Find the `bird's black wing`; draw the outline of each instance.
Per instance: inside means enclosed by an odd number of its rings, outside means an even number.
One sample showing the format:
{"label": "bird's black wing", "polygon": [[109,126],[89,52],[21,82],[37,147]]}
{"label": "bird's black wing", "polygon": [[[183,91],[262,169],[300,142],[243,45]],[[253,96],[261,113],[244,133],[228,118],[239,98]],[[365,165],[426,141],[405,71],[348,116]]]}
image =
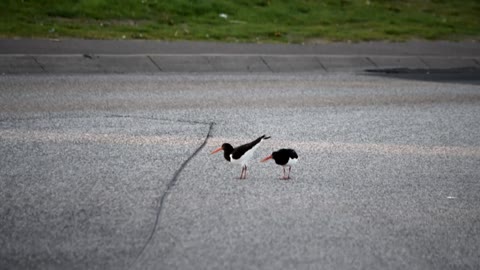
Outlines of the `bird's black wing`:
{"label": "bird's black wing", "polygon": [[282,166],[288,163],[289,159],[297,159],[298,157],[297,153],[292,149],[281,149],[277,151],[272,153],[272,156],[275,161],[275,163]]}
{"label": "bird's black wing", "polygon": [[296,150],[291,149],[287,149],[289,152],[289,157],[293,159],[298,159],[298,156],[296,152],[294,151]]}
{"label": "bird's black wing", "polygon": [[251,149],[256,145],[261,142],[262,139],[267,139],[271,138],[264,135],[249,143],[236,147],[232,153],[232,158],[234,159],[238,159],[242,156],[249,150]]}

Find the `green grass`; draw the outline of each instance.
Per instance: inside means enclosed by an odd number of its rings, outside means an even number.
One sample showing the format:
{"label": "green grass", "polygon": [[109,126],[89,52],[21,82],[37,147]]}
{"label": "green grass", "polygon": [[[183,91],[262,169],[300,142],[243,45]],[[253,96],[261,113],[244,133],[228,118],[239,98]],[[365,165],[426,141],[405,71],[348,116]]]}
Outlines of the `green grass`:
{"label": "green grass", "polygon": [[[0,16],[0,37],[31,37],[56,38],[73,37],[95,39],[151,39],[174,40],[216,40],[232,42],[285,42],[298,43],[318,40],[337,41],[389,40],[400,41],[411,39],[456,40],[470,39],[480,40],[480,0],[356,0],[188,0],[125,0],[121,1],[105,0],[3,0]],[[229,15],[226,19],[218,15],[222,13]]]}

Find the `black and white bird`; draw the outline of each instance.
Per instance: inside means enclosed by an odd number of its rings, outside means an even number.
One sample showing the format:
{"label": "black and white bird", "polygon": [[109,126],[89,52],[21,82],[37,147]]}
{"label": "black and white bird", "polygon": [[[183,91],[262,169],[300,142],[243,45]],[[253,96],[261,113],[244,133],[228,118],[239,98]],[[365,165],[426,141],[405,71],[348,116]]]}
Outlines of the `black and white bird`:
{"label": "black and white bird", "polygon": [[224,151],[224,158],[228,161],[235,164],[239,164],[242,166],[242,170],[241,174],[240,179],[246,179],[248,162],[252,158],[255,151],[259,146],[261,142],[271,137],[264,135],[249,143],[239,146],[235,148],[229,143],[225,143],[220,147],[211,152],[211,154],[217,153],[222,150]]}
{"label": "black and white bird", "polygon": [[[270,155],[261,160],[261,162],[265,162],[269,160],[270,159],[274,159],[275,163],[282,166],[283,168],[283,175],[282,179],[290,179],[290,173],[292,165],[296,164],[298,160],[298,156],[294,149],[281,149],[279,150],[274,152]],[[289,166],[288,175],[287,174],[286,176],[285,167]]]}

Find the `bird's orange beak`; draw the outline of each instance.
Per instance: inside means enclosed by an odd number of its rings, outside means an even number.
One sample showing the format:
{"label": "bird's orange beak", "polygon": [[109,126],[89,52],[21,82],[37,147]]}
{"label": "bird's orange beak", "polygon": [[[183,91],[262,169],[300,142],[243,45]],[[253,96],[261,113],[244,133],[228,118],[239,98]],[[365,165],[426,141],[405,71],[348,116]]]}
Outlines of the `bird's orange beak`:
{"label": "bird's orange beak", "polygon": [[273,157],[271,156],[273,155],[270,155],[261,160],[261,162],[265,162]]}
{"label": "bird's orange beak", "polygon": [[214,154],[224,149],[221,147],[220,147],[211,152],[211,154]]}

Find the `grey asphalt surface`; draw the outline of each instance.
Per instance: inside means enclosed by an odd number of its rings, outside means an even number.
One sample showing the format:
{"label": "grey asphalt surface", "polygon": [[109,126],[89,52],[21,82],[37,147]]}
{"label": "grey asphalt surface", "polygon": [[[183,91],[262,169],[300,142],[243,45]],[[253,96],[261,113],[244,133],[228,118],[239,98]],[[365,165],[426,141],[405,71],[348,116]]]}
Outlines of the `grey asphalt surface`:
{"label": "grey asphalt surface", "polygon": [[[480,245],[480,168],[480,79],[475,68],[444,66],[438,69],[379,70],[370,73],[364,70],[275,72],[231,71],[113,74],[106,72],[69,72],[26,74],[5,74],[0,78],[0,268],[7,269],[479,269]],[[263,134],[273,136],[258,149],[250,166],[248,180],[239,180],[240,168],[227,163],[221,154],[209,155],[211,151],[226,141],[238,146]],[[295,148],[300,158],[290,181],[280,180],[281,168],[272,163],[259,163],[260,159],[281,147]]]}
{"label": "grey asphalt surface", "polygon": [[404,43],[373,42],[357,43],[334,43],[295,45],[267,44],[228,44],[209,42],[180,42],[109,40],[84,40],[72,39],[58,40],[0,39],[0,74],[65,74],[74,73],[91,74],[168,73],[183,72],[194,73],[229,72],[272,73],[295,72],[354,72],[370,69],[401,68],[418,69],[471,68],[480,69],[480,47],[477,42],[445,42],[412,41]]}

